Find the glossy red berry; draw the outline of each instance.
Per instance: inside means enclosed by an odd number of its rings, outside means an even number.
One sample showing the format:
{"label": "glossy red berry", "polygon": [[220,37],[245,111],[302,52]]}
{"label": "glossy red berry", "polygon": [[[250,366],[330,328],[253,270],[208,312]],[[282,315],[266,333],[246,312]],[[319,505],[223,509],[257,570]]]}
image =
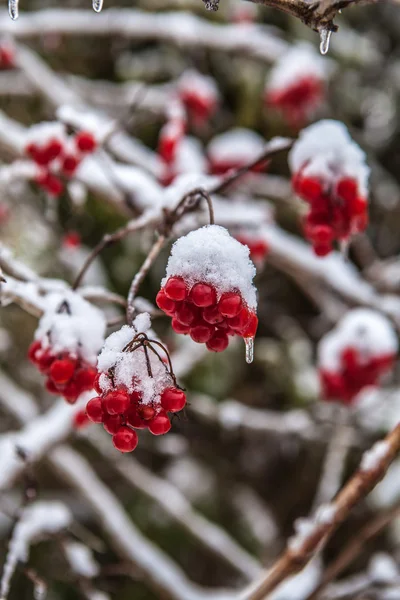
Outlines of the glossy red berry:
{"label": "glossy red berry", "polygon": [[245,306],[239,313],[239,314],[229,320],[229,325],[232,329],[241,333],[244,331],[250,320],[250,312]]}
{"label": "glossy red berry", "polygon": [[74,379],[77,385],[83,390],[88,390],[93,388],[96,376],[96,370],[92,367],[85,367],[83,368],[79,368],[75,373]]}
{"label": "glossy red berry", "polygon": [[62,169],[65,174],[69,176],[73,175],[75,172],[79,164],[79,159],[76,157],[72,155],[67,155],[64,159],[62,165]]}
{"label": "glossy red berry", "polygon": [[138,414],[142,419],[147,421],[151,419],[155,416],[156,411],[155,410],[152,406],[148,405],[141,405],[137,410]]}
{"label": "glossy red berry", "polygon": [[175,318],[181,323],[188,326],[192,325],[196,320],[198,316],[198,312],[196,308],[192,305],[186,302],[179,304],[176,308],[175,314]]}
{"label": "glossy red berry", "polygon": [[57,177],[49,173],[45,177],[44,181],[43,186],[49,194],[56,197],[60,196],[63,191],[64,187],[62,181]]}
{"label": "glossy red berry", "polygon": [[103,421],[103,426],[106,431],[112,435],[114,435],[122,425],[123,421],[121,415],[114,415],[104,414]]}
{"label": "glossy red berry", "polygon": [[236,293],[224,293],[221,297],[218,303],[218,309],[221,314],[226,317],[231,318],[235,317],[240,311],[242,307],[242,300],[240,295]]}
{"label": "glossy red berry", "polygon": [[208,350],[216,352],[222,352],[227,348],[229,344],[229,340],[228,336],[225,332],[221,331],[216,331],[210,339],[206,344]]}
{"label": "glossy red berry", "polygon": [[37,341],[32,342],[28,350],[28,357],[31,362],[35,363],[39,360],[38,359],[37,355],[41,349],[41,342],[37,340]]}
{"label": "glossy red berry", "polygon": [[44,149],[44,152],[47,158],[47,162],[50,162],[54,160],[61,154],[63,147],[63,145],[60,140],[56,139],[53,139],[49,141]]}
{"label": "glossy red berry", "polygon": [[128,408],[130,404],[130,400],[128,392],[124,390],[120,389],[120,390],[111,391],[106,394],[103,400],[105,410],[108,414],[113,415],[117,415],[125,413]]}
{"label": "glossy red berry", "polygon": [[140,417],[137,411],[137,407],[133,406],[131,406],[125,414],[126,422],[133,427],[137,429],[145,429],[148,427],[148,423],[143,419]]}
{"label": "glossy red berry", "polygon": [[149,429],[153,435],[162,435],[166,433],[170,430],[171,426],[170,421],[168,417],[165,412],[161,412],[155,417],[149,421],[148,426]]}
{"label": "glossy red berry", "polygon": [[90,422],[86,413],[84,410],[79,410],[74,416],[73,420],[73,424],[75,429],[82,429],[87,426]]}
{"label": "glossy red berry", "polygon": [[136,447],[138,443],[138,437],[135,431],[125,426],[121,426],[113,436],[112,441],[115,448],[121,452],[132,452]]}
{"label": "glossy red berry", "polygon": [[182,301],[186,299],[187,293],[187,287],[185,282],[182,278],[178,277],[170,277],[167,282],[164,288],[164,292],[169,299],[176,301]]}
{"label": "glossy red berry", "polygon": [[156,297],[156,302],[158,307],[169,316],[173,316],[175,311],[176,305],[174,301],[167,297],[164,290],[162,288],[158,293]]}
{"label": "glossy red berry", "polygon": [[198,343],[205,343],[209,341],[213,334],[215,329],[212,325],[205,323],[203,324],[196,325],[190,329],[190,336],[192,340]]}
{"label": "glossy red berry", "polygon": [[245,328],[243,332],[243,337],[247,338],[251,337],[255,337],[258,325],[258,320],[257,316],[253,313],[252,314],[251,312],[249,321]]}
{"label": "glossy red berry", "polygon": [[75,369],[75,361],[68,359],[62,359],[60,360],[54,360],[51,365],[49,373],[51,378],[56,385],[65,384],[73,377]]}
{"label": "glossy red berry", "polygon": [[93,134],[87,131],[82,131],[77,133],[75,137],[75,143],[77,147],[81,152],[86,153],[90,153],[94,151],[97,147],[97,143]]}
{"label": "glossy red berry", "polygon": [[97,423],[102,423],[104,414],[102,403],[102,398],[98,397],[90,399],[86,406],[86,413],[88,417],[92,422]]}
{"label": "glossy red berry", "polygon": [[82,391],[76,384],[72,379],[62,390],[62,394],[67,402],[71,404],[74,404],[77,400]]}
{"label": "glossy red berry", "polygon": [[217,300],[216,291],[212,286],[204,283],[196,283],[192,288],[190,292],[190,298],[193,303],[199,307],[207,307],[215,304]]}
{"label": "glossy red berry", "polygon": [[211,306],[203,309],[202,314],[203,320],[208,323],[213,325],[221,323],[225,320],[223,316],[220,312],[218,308],[218,306]]}
{"label": "glossy red berry", "polygon": [[165,389],[161,396],[161,404],[164,409],[169,412],[177,412],[183,409],[186,403],[186,396],[184,392],[174,387]]}
{"label": "glossy red berry", "polygon": [[182,324],[178,319],[174,318],[173,318],[171,322],[171,325],[174,331],[179,334],[183,334],[185,335],[189,333],[190,331],[190,327],[191,326]]}

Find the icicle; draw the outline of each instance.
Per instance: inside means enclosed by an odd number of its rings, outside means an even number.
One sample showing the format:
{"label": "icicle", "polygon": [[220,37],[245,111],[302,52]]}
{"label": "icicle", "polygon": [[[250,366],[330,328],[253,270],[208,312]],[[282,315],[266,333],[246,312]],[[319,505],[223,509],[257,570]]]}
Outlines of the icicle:
{"label": "icicle", "polygon": [[16,20],[17,19],[19,15],[18,4],[19,0],[8,0],[8,2],[9,14],[12,20]]}
{"label": "icicle", "polygon": [[219,0],[203,0],[206,10],[211,11],[217,11],[219,6]]}
{"label": "icicle", "polygon": [[320,44],[320,50],[321,54],[326,55],[329,49],[329,45],[332,32],[332,31],[326,28],[324,28],[319,31],[321,43]]}
{"label": "icicle", "polygon": [[249,364],[253,362],[254,354],[254,340],[253,336],[248,338],[244,338],[245,345],[246,349],[246,362]]}
{"label": "icicle", "polygon": [[99,13],[102,9],[103,5],[103,0],[92,0],[92,6],[94,11]]}

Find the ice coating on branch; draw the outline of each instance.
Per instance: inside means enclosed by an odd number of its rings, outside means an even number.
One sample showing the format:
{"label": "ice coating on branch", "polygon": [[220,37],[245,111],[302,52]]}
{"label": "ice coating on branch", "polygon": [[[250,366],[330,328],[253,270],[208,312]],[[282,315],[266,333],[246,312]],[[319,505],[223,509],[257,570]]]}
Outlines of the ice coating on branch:
{"label": "ice coating on branch", "polygon": [[306,177],[317,177],[322,178],[325,184],[334,184],[339,174],[343,177],[355,179],[358,184],[360,193],[367,199],[368,193],[368,179],[370,170],[366,163],[366,154],[352,139],[345,125],[339,121],[331,120],[322,120],[302,130],[297,141],[293,145],[288,158],[290,168],[293,174],[302,171],[302,175]]}
{"label": "ice coating on branch", "polygon": [[276,91],[281,90],[290,86],[298,81],[302,78],[311,76],[323,81],[327,80],[332,71],[332,65],[329,60],[323,58],[315,51],[313,46],[305,42],[301,42],[289,48],[289,50],[281,56],[275,64],[270,73],[267,80],[267,87],[268,91]]}
{"label": "ice coating on branch", "polygon": [[0,597],[5,598],[8,594],[11,578],[16,568],[18,562],[26,563],[29,557],[29,553],[30,545],[37,539],[42,536],[55,534],[69,526],[72,521],[72,516],[68,508],[60,502],[37,502],[25,508],[20,519],[15,528],[9,544],[9,548],[3,571],[0,588]]}
{"label": "ice coating on branch", "polygon": [[[98,358],[98,372],[105,373],[113,368],[114,387],[123,386],[130,392],[136,390],[141,392],[143,404],[157,404],[164,389],[171,385],[171,377],[167,372],[164,364],[151,350],[147,353],[151,368],[152,376],[149,376],[148,365],[145,352],[143,347],[139,347],[132,352],[124,350],[138,333],[146,333],[150,339],[157,339],[155,335],[150,328],[151,322],[148,313],[141,313],[134,321],[132,327],[126,325],[116,332],[111,334],[106,340],[103,348]],[[103,375],[98,382],[104,393],[112,388],[109,378]],[[166,354],[160,349],[160,356],[164,359]]]}
{"label": "ice coating on branch", "polygon": [[213,138],[209,144],[207,150],[208,156],[211,162],[217,164],[222,163],[235,166],[252,161],[262,152],[265,145],[265,140],[258,134],[251,130],[243,128],[235,128]]}
{"label": "ice coating on branch", "polygon": [[39,322],[35,335],[35,340],[41,341],[42,349],[51,348],[53,354],[67,352],[72,356],[79,356],[91,364],[95,364],[98,353],[103,345],[106,326],[105,318],[102,312],[84,299],[78,294],[71,291],[49,294],[46,298],[45,311]]}
{"label": "ice coating on branch", "polygon": [[346,348],[351,347],[357,349],[361,358],[367,363],[371,358],[397,354],[398,348],[398,343],[396,334],[389,320],[379,313],[370,309],[359,308],[351,311],[343,318],[335,329],[322,338],[318,348],[318,366],[324,370],[336,372],[340,369],[341,354]]}
{"label": "ice coating on branch", "polygon": [[203,282],[214,286],[218,294],[238,290],[249,307],[254,310],[256,306],[256,290],[252,282],[256,272],[255,268],[249,257],[249,249],[232,237],[225,228],[215,225],[209,225],[191,232],[187,235],[178,239],[173,245],[167,267],[166,276],[163,280],[161,286],[165,285],[169,277],[176,276],[181,276],[190,286],[197,282]]}

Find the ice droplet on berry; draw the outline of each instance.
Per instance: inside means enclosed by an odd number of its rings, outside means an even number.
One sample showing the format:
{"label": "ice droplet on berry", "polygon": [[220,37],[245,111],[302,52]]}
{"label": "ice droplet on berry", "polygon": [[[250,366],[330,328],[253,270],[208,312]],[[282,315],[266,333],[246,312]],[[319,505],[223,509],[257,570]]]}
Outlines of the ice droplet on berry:
{"label": "ice droplet on berry", "polygon": [[12,20],[16,20],[18,18],[19,14],[19,8],[18,6],[19,0],[9,0],[8,2],[9,14]]}
{"label": "ice droplet on berry", "polygon": [[326,55],[329,49],[330,40],[332,32],[330,29],[324,28],[319,31],[320,37],[320,50],[321,54]]}
{"label": "ice droplet on berry", "polygon": [[246,363],[250,364],[251,363],[253,362],[254,356],[254,337],[247,337],[249,338],[244,338],[245,346],[245,351]]}
{"label": "ice droplet on berry", "polygon": [[92,0],[92,5],[93,9],[95,12],[99,12],[102,10],[103,6],[103,0]]}

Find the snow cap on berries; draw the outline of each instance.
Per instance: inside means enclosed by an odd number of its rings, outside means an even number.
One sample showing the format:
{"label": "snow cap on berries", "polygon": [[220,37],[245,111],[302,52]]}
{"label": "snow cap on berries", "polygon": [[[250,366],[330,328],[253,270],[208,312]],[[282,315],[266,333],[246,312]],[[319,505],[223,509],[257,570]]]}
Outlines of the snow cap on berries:
{"label": "snow cap on berries", "polygon": [[347,128],[343,123],[333,120],[322,120],[302,130],[297,141],[293,145],[288,158],[290,168],[293,174],[302,172],[303,177],[315,177],[320,178],[327,184],[336,182],[338,172],[342,178],[347,177],[356,180],[360,194],[366,199],[368,195],[368,179],[370,170],[366,163],[366,156],[364,152],[352,139]]}
{"label": "snow cap on berries", "polygon": [[178,81],[178,91],[181,98],[188,108],[198,115],[199,117],[206,118],[214,111],[219,101],[219,93],[215,82],[212,77],[206,76],[195,70],[191,69],[184,72]]}
{"label": "snow cap on berries", "polygon": [[370,359],[396,355],[398,348],[398,340],[390,321],[384,316],[374,310],[363,308],[359,308],[350,311],[340,322],[335,329],[322,338],[318,348],[318,368],[331,372],[340,371],[342,351],[350,347],[358,351],[360,357],[366,364]]}
{"label": "snow cap on berries", "polygon": [[65,126],[61,123],[53,121],[51,122],[43,122],[33,125],[27,130],[26,139],[26,145],[32,143],[40,145],[45,144],[50,140],[55,139],[63,143],[65,142],[67,138]]}
{"label": "snow cap on berries", "polygon": [[35,339],[41,342],[42,349],[50,348],[53,354],[65,352],[74,357],[80,357],[91,364],[95,364],[98,353],[103,345],[106,325],[103,313],[76,293],[71,291],[51,294],[46,298],[46,307],[35,334]]}
{"label": "snow cap on berries", "polygon": [[[138,333],[143,333],[153,340],[157,339],[150,328],[151,323],[150,316],[146,313],[138,315],[131,326],[125,325],[118,331],[111,334],[106,340],[103,348],[98,358],[98,371],[102,373],[99,380],[99,384],[103,392],[119,387],[123,387],[130,393],[136,390],[142,395],[142,404],[150,404],[159,403],[162,392],[171,385],[171,379],[162,360],[149,349],[147,355],[151,368],[152,376],[148,372],[148,365],[144,348],[140,346],[131,352],[126,348]],[[106,374],[111,368],[113,372],[113,384]],[[165,353],[160,349],[160,358],[165,359]]]}
{"label": "snow cap on berries", "polygon": [[225,228],[215,225],[210,225],[198,229],[177,240],[172,248],[166,271],[166,275],[161,284],[163,287],[171,276],[180,276],[191,286],[198,282],[206,283],[214,287],[218,294],[238,290],[250,309],[256,309],[256,290],[252,282],[256,272],[255,268],[249,257],[249,249],[232,237]]}
{"label": "snow cap on berries", "polygon": [[207,151],[209,159],[215,170],[221,170],[223,167],[230,168],[239,166],[257,158],[264,148],[265,142],[263,138],[252,130],[241,128],[236,128],[219,135],[212,139],[208,146]]}

